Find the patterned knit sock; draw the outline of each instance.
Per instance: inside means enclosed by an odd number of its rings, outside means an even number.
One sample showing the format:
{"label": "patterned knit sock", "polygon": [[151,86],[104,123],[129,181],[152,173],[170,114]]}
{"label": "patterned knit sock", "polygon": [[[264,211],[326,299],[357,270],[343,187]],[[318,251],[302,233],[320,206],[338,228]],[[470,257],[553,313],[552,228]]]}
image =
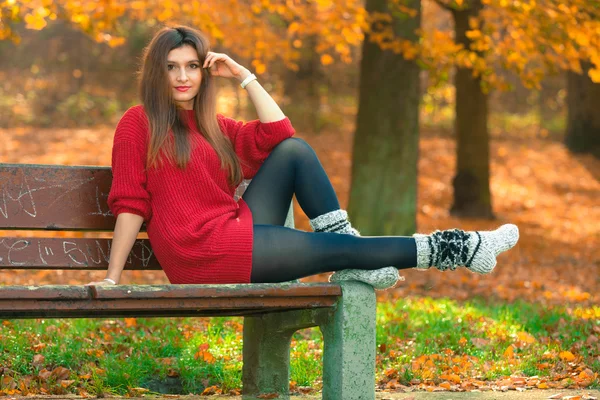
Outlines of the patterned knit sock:
{"label": "patterned knit sock", "polygon": [[442,231],[436,231],[429,235],[418,234],[414,235],[417,245],[417,269],[428,269],[431,265],[442,271],[449,269],[454,270],[459,266],[464,266],[470,270],[482,274],[490,273],[496,265],[496,258],[500,253],[513,247],[519,239],[519,231],[517,226],[512,224],[506,224],[493,231],[475,231],[467,232],[457,229]]}
{"label": "patterned knit sock", "polygon": [[[364,282],[372,286],[378,290],[387,289],[396,285],[397,281],[401,279],[397,268],[392,266],[374,270],[368,270],[350,269],[334,272],[329,278],[329,282],[351,280]],[[350,224],[346,210],[338,209],[319,216],[309,221],[312,229],[316,232],[329,232],[345,234],[351,234],[360,237],[360,233],[354,228]]]}

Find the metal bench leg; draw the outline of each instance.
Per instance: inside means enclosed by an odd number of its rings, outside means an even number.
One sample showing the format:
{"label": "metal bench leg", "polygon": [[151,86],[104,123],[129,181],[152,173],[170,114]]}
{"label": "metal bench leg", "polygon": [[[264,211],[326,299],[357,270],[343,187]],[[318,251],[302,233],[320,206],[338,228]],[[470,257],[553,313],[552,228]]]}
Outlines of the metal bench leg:
{"label": "metal bench leg", "polygon": [[342,283],[343,296],[339,301],[335,315],[327,322],[320,326],[324,337],[323,396],[323,400],[375,400],[375,364],[376,342],[376,296],[372,287],[362,283],[349,281]]}
{"label": "metal bench leg", "polygon": [[278,399],[289,399],[290,346],[292,334],[298,330],[321,325],[333,316],[333,309],[315,309],[272,313],[244,318],[243,353],[243,369],[242,374],[244,399],[255,399],[258,394],[279,393]]}

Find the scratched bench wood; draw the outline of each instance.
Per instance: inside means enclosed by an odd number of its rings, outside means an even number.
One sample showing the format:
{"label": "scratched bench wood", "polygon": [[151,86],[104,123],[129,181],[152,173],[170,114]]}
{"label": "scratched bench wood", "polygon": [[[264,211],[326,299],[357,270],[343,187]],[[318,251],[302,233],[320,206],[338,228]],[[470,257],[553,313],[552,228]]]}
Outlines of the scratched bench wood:
{"label": "scratched bench wood", "polygon": [[[79,285],[0,286],[0,319],[45,318],[136,317],[223,316],[244,316],[243,381],[244,398],[252,399],[261,394],[278,393],[282,399],[289,398],[289,358],[291,337],[298,329],[319,326],[324,336],[323,399],[375,399],[375,296],[372,287],[356,282],[345,282],[341,284],[318,283],[306,284],[297,283],[230,285],[126,285],[90,287]],[[76,167],[18,164],[0,164],[0,269],[48,269],[107,270],[110,251],[110,239],[35,237],[16,237],[3,231],[28,230],[55,231],[113,231],[115,220],[106,203],[112,177],[109,167]],[[139,239],[135,243],[125,266],[125,270],[156,270],[161,269],[148,240]],[[286,226],[293,227],[291,208]]]}

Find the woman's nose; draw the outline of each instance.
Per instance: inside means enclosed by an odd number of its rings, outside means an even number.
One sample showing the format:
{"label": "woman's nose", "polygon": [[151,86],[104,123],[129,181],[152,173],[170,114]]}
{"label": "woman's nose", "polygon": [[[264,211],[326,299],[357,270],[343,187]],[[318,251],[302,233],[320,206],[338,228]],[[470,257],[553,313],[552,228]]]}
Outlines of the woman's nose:
{"label": "woman's nose", "polygon": [[185,69],[181,69],[180,72],[179,76],[178,74],[178,79],[181,81],[185,81],[187,80],[187,76],[185,72]]}

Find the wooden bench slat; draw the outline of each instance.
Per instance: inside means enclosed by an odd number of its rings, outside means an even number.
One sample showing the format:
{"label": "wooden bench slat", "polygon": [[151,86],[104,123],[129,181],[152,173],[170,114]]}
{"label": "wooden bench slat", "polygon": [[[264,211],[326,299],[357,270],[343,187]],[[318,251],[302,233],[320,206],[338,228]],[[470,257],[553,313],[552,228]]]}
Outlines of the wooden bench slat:
{"label": "wooden bench slat", "polygon": [[70,166],[19,164],[0,164],[0,229],[85,230],[110,230],[114,228],[115,220],[107,205],[107,200],[112,180],[111,167]]}
{"label": "wooden bench slat", "polygon": [[140,299],[178,299],[201,298],[240,298],[244,299],[257,298],[285,298],[290,299],[308,297],[337,297],[342,295],[341,288],[338,284],[324,283],[303,284],[299,283],[281,284],[248,284],[226,285],[119,285],[97,286],[69,285],[19,286],[0,286],[0,300],[15,299],[23,300],[80,299],[93,299],[102,300],[125,299],[133,300]]}
{"label": "wooden bench slat", "polygon": [[95,299],[31,300],[0,300],[0,317],[4,317],[6,313],[12,313],[20,310],[25,311],[45,310],[58,312],[64,310],[67,314],[71,310],[87,311],[89,316],[93,315],[95,311],[111,310],[116,311],[145,311],[151,314],[153,310],[158,311],[171,310],[175,311],[216,310],[237,310],[270,308],[283,309],[297,309],[333,306],[337,297],[329,297],[307,296],[309,297],[285,298],[232,298],[148,299],[114,299],[110,301],[103,301]]}
{"label": "wooden bench slat", "polygon": [[95,292],[92,297],[101,300],[126,299],[145,299],[192,298],[241,298],[246,299],[255,298],[288,298],[314,296],[342,296],[340,285],[330,283],[310,284],[292,283],[294,284],[246,284],[224,285],[132,285],[98,286],[94,287]]}
{"label": "wooden bench slat", "polygon": [[[107,270],[110,252],[111,239],[63,238],[35,238],[13,237],[0,237],[0,269],[53,269],[76,270]],[[140,239],[136,241],[125,265],[125,270],[161,270],[160,266],[147,239]]]}
{"label": "wooden bench slat", "polygon": [[295,284],[213,285],[129,285],[107,286],[16,286],[0,287],[0,318],[69,317],[136,316],[170,316],[174,314],[179,316],[206,315],[249,315],[268,312],[312,308],[333,307],[342,294],[340,285],[334,284]]}
{"label": "wooden bench slat", "polygon": [[77,300],[90,299],[92,298],[92,294],[89,288],[84,286],[64,285],[38,286],[18,286],[0,286],[0,301],[11,300],[19,301],[27,299],[44,300]]}
{"label": "wooden bench slat", "polygon": [[182,309],[171,309],[167,308],[161,309],[134,310],[124,309],[78,309],[66,307],[61,309],[50,309],[36,308],[28,309],[8,310],[0,312],[0,320],[5,319],[57,318],[123,318],[128,317],[139,318],[162,317],[229,317],[236,316],[243,317],[254,316],[276,312],[300,310],[310,308],[332,308],[336,304],[322,303],[312,303],[309,307],[298,305],[298,307],[265,306],[253,308],[252,307],[231,309],[194,307]]}

